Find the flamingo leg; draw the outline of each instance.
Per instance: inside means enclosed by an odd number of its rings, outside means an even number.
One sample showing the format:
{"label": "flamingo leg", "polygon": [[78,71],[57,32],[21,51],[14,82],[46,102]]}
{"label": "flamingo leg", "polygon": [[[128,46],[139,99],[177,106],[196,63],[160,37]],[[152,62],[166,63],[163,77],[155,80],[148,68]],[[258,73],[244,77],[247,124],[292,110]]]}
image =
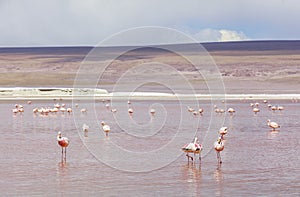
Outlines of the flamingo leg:
{"label": "flamingo leg", "polygon": [[65,149],[65,156],[64,159],[66,163],[66,147]]}
{"label": "flamingo leg", "polygon": [[222,162],[220,152],[218,150],[217,154],[218,162],[219,163],[221,164]]}
{"label": "flamingo leg", "polygon": [[64,155],[63,146],[62,149],[62,155],[61,160],[63,163],[63,153]]}
{"label": "flamingo leg", "polygon": [[193,157],[191,156],[187,153],[186,155],[188,159],[188,163],[189,161],[190,157],[192,162],[193,161]]}
{"label": "flamingo leg", "polygon": [[189,161],[189,157],[188,153],[186,153],[187,159],[188,157],[188,163]]}
{"label": "flamingo leg", "polygon": [[218,150],[217,153],[216,151],[218,163],[220,163],[220,154]]}

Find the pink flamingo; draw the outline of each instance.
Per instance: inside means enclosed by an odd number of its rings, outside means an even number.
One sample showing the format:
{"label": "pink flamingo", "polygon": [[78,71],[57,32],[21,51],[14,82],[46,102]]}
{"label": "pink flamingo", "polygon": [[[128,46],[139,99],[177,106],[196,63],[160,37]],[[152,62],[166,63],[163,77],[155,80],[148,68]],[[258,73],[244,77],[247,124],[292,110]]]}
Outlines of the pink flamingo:
{"label": "pink flamingo", "polygon": [[224,139],[224,135],[226,135],[228,131],[228,128],[226,127],[221,127],[219,131],[220,136],[223,140]]}
{"label": "pink flamingo", "polygon": [[73,111],[72,108],[67,108],[66,110],[69,114]]}
{"label": "pink flamingo", "polygon": [[101,123],[103,131],[105,132],[106,136],[108,136],[108,134],[110,131],[110,126],[108,125],[103,121]]}
{"label": "pink flamingo", "polygon": [[133,109],[131,108],[130,108],[129,107],[128,112],[130,115],[130,117],[133,113]]}
{"label": "pink flamingo", "polygon": [[261,111],[260,110],[260,109],[255,107],[254,109],[253,107],[253,112],[256,114]]}
{"label": "pink flamingo", "polygon": [[192,162],[194,159],[193,157],[188,154],[190,153],[194,153],[194,158],[195,156],[195,154],[199,154],[199,159],[201,162],[201,157],[202,145],[198,143],[198,139],[199,138],[195,137],[193,142],[187,144],[182,147],[182,149],[185,153],[186,151],[186,155],[188,159],[189,162],[190,157]]}
{"label": "pink flamingo", "polygon": [[229,115],[233,115],[234,112],[235,114],[235,109],[231,108],[230,108],[226,111],[229,111],[227,112],[231,114]]}
{"label": "pink flamingo", "polygon": [[151,110],[150,108],[150,113],[153,117],[154,116],[156,111],[154,111],[156,110],[152,108]]}
{"label": "pink flamingo", "polygon": [[198,110],[200,115],[202,115],[202,114],[204,110],[201,108]]}
{"label": "pink flamingo", "polygon": [[69,139],[65,137],[62,137],[62,135],[60,131],[59,130],[57,137],[58,144],[62,147],[62,161],[65,160],[66,162],[66,148],[68,147],[69,143]]}
{"label": "pink flamingo", "polygon": [[268,118],[267,123],[267,125],[271,128],[272,128],[274,132],[276,130],[274,129],[280,128],[280,125],[278,123],[274,122],[271,122]]}
{"label": "pink flamingo", "polygon": [[220,152],[224,150],[224,144],[221,137],[219,137],[217,141],[214,143],[214,147],[216,151],[217,155],[218,163],[222,164],[220,163],[222,163]]}
{"label": "pink flamingo", "polygon": [[80,111],[82,112],[80,113],[86,113],[87,111],[87,109],[86,108],[82,108]]}

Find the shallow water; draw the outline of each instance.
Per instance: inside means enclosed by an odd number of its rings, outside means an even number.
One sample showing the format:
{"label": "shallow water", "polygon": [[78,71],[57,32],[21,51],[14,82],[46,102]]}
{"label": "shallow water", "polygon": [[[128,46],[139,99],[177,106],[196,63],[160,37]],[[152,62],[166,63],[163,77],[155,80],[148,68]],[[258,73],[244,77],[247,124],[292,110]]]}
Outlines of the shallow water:
{"label": "shallow water", "polygon": [[[72,114],[53,114],[46,116],[32,114],[33,107],[53,106],[54,101],[34,101],[30,106],[24,101],[18,102],[24,105],[24,114],[13,115],[11,111],[14,107],[15,102],[2,102],[0,104],[1,129],[0,134],[0,167],[0,191],[3,196],[12,195],[16,196],[33,195],[64,195],[131,196],[278,196],[284,195],[299,196],[300,192],[299,144],[300,110],[300,104],[289,101],[270,101],[274,104],[279,104],[284,106],[286,110],[273,112],[268,110],[265,104],[261,103],[261,112],[254,116],[248,101],[240,101],[228,102],[226,107],[233,107],[236,111],[235,115],[211,113],[211,106],[209,102],[200,101],[199,105],[204,109],[204,115],[195,117],[186,110],[186,105],[181,109],[177,101],[132,101],[131,107],[135,110],[133,117],[128,121],[127,112],[122,111],[122,100],[112,103],[118,110],[115,115],[111,113],[102,102],[77,101],[79,106]],[[188,163],[184,154],[180,152],[180,147],[171,147],[163,154],[159,154],[149,162],[159,169],[148,170],[142,158],[130,161],[131,157],[121,156],[115,150],[105,150],[106,146],[110,141],[128,151],[146,153],[164,147],[178,130],[179,121],[183,121],[183,131],[190,135],[189,130],[196,129],[197,135],[202,141],[204,131],[214,132],[210,126],[210,120],[224,122],[224,126],[228,126],[228,133],[225,137],[225,148],[221,155],[223,161],[222,165],[218,165],[215,152],[203,155],[201,164],[198,159],[195,163]],[[70,145],[67,150],[67,162],[61,162],[61,150],[56,141],[56,135],[59,130],[70,139]],[[111,127],[110,137],[105,137],[99,125],[102,120],[106,121]],[[272,132],[266,125],[267,118],[277,122],[282,126],[278,131]],[[90,130],[85,136],[81,130],[82,120],[90,126]],[[151,105],[158,110],[153,118],[148,112]],[[165,166],[160,167],[156,160],[166,160]],[[143,132],[138,131],[131,120],[143,128]],[[79,112],[81,108],[88,108],[87,114],[83,114]],[[183,136],[183,141],[190,142],[192,138]],[[108,163],[103,163],[103,160],[117,164],[111,167]],[[68,107],[73,104],[69,101],[63,101]],[[131,167],[138,163],[136,173]],[[173,157],[172,162],[168,162],[169,157]],[[123,171],[122,166],[131,172]],[[190,107],[195,107],[194,103],[190,103]],[[136,135],[142,135],[136,137],[132,136],[128,133]],[[204,147],[207,151],[212,147]],[[181,153],[178,157],[176,150]]]}

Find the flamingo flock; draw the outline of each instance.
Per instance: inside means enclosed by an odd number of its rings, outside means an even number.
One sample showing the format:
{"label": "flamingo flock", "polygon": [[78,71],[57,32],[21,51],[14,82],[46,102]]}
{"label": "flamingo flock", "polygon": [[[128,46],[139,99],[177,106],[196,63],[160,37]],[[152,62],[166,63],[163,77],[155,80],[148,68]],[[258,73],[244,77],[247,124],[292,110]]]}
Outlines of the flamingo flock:
{"label": "flamingo flock", "polygon": [[[220,154],[224,149],[225,145],[224,144],[224,137],[227,133],[228,131],[228,127],[221,127],[219,130],[219,135],[218,139],[214,142],[213,146],[216,152],[217,156],[217,160],[220,165],[222,163],[221,154]],[[201,152],[202,148],[202,144],[201,146],[198,142],[195,137],[196,140],[183,146],[182,149],[186,154],[188,161],[193,161],[194,157],[190,156],[189,153],[196,153]],[[280,105],[272,105],[267,99],[263,100],[263,104],[267,106],[267,109],[271,110],[273,112],[277,111],[282,111],[286,108]],[[226,112],[231,116],[235,113],[237,113],[235,109],[231,107],[226,110],[220,108],[216,105],[214,105],[214,111],[218,114],[222,114]],[[262,105],[258,102],[253,102],[255,103],[250,103],[250,107],[252,108],[252,113],[253,111],[256,116],[261,110],[261,106],[263,109],[263,105]],[[273,132],[274,131],[278,131],[276,130],[282,127],[278,124],[279,123],[274,122],[269,119],[267,119],[267,126],[271,128]],[[199,109],[199,112],[190,106],[187,106],[187,111],[194,115],[195,116],[199,114],[199,113],[203,114],[203,109]],[[201,149],[196,149],[197,146],[201,147]]]}
{"label": "flamingo flock", "polygon": [[[72,107],[68,107],[64,104],[56,103],[52,106],[44,106],[36,107],[32,109],[33,114],[39,114],[43,116],[47,116],[49,114],[55,114],[59,113],[63,114],[67,113],[72,115],[73,111]],[[203,149],[202,144],[199,143],[199,138],[195,137],[192,142],[186,144],[181,148],[183,152],[185,152],[189,163],[190,159],[192,162],[196,161],[196,155],[199,155],[199,159],[201,162],[201,153]],[[221,153],[224,149],[224,137],[228,131],[228,127],[221,127],[218,132],[219,135],[216,141],[214,142],[213,147],[215,149],[218,163],[220,164],[223,162],[221,158]],[[280,105],[273,105],[266,100],[264,100],[261,106],[259,102],[251,103],[250,102],[250,106],[255,115],[261,111],[261,107],[265,104],[269,110],[273,112],[277,111],[282,111],[286,108]],[[69,145],[69,140],[67,137],[63,136],[61,130],[57,134],[57,141],[59,146],[61,147],[62,161],[66,161],[66,156],[67,148]],[[231,107],[225,110],[214,105],[214,109],[217,114],[227,113],[231,116],[236,113],[235,109]],[[204,111],[203,107],[195,110],[195,109],[187,105],[187,111],[194,115],[194,116],[203,115]],[[279,124],[267,118],[267,126],[272,129],[273,132],[282,127]],[[15,104],[12,110],[13,114],[20,114],[24,113],[24,107],[20,104]],[[111,132],[111,128],[106,122],[102,121],[101,123],[102,129],[106,137]],[[90,128],[87,124],[83,124],[82,129],[86,137]],[[117,109],[113,108],[106,102],[105,106],[109,111],[113,113],[117,113]],[[134,111],[132,107],[128,107],[128,112],[129,116],[133,115]],[[150,115],[154,116],[156,112],[154,108],[151,108],[149,111]],[[79,110],[83,114],[87,113],[87,108],[83,108]],[[30,105],[33,103],[29,100],[26,104]],[[131,106],[131,101],[128,101],[127,104]],[[78,109],[78,103],[74,106]],[[193,153],[193,156],[189,155]]]}
{"label": "flamingo flock", "polygon": [[[193,142],[187,144],[182,147],[182,152],[183,150],[186,154],[187,159],[188,157],[188,161],[189,163],[190,158],[193,163],[196,154],[199,154],[199,161],[201,161],[201,152],[203,149],[202,145],[201,144],[200,145],[197,137],[195,137]],[[226,133],[227,135],[227,127],[221,127],[219,131],[219,135],[220,134],[217,140],[214,144],[214,148],[216,152],[217,156],[218,163],[221,164],[222,162],[220,152],[224,150],[224,143],[223,141],[224,137],[223,137]],[[190,156],[189,153],[193,153],[194,155],[194,157]]]}

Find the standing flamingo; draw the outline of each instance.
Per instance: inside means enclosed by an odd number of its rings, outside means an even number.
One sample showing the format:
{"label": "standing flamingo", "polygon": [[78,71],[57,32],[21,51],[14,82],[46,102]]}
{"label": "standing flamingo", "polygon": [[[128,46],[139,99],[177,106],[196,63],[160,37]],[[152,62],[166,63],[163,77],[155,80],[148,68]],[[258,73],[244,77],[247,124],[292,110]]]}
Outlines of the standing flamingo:
{"label": "standing flamingo", "polygon": [[189,112],[191,112],[196,111],[194,109],[189,106],[187,106]]}
{"label": "standing flamingo", "polygon": [[62,147],[62,162],[63,160],[66,161],[66,148],[68,147],[69,143],[69,139],[65,137],[62,137],[62,135],[60,131],[59,130],[57,137],[58,144]]}
{"label": "standing flamingo", "polygon": [[89,126],[84,123],[82,127],[83,133],[84,131],[84,136],[86,137],[89,135],[87,135],[89,128]]}
{"label": "standing flamingo", "polygon": [[279,106],[276,108],[280,111],[284,110],[284,107],[283,106]]}
{"label": "standing flamingo", "polygon": [[214,143],[214,147],[216,151],[217,155],[218,163],[222,164],[220,163],[222,163],[220,152],[224,150],[224,144],[221,137],[219,137],[217,141]]}
{"label": "standing flamingo", "polygon": [[231,114],[229,115],[233,115],[234,112],[235,114],[235,109],[231,108],[230,108],[226,111],[229,111],[227,112]]}
{"label": "standing flamingo", "polygon": [[200,109],[198,110],[200,115],[202,115],[202,114],[204,110],[202,108],[198,108]]}
{"label": "standing flamingo", "polygon": [[107,134],[105,135],[108,136],[108,134],[110,131],[110,126],[108,125],[103,121],[101,123],[103,131]]}
{"label": "standing flamingo", "polygon": [[156,110],[152,108],[151,110],[150,108],[150,113],[153,117],[154,116],[156,111],[154,111]]}
{"label": "standing flamingo", "polygon": [[133,110],[134,109],[130,108],[128,110],[129,115],[132,116],[133,112]]}
{"label": "standing flamingo", "polygon": [[67,108],[66,110],[69,114],[73,111],[72,108]]}
{"label": "standing flamingo", "polygon": [[116,111],[117,113],[117,109],[113,108],[112,110],[111,108],[111,112],[115,113]]}
{"label": "standing flamingo", "polygon": [[194,159],[193,157],[188,154],[190,153],[194,153],[194,158],[195,156],[195,154],[199,154],[199,159],[201,162],[201,157],[202,145],[198,143],[198,139],[199,138],[195,137],[193,142],[191,143],[189,143],[183,146],[182,149],[185,153],[186,151],[186,155],[188,159],[189,162],[190,157],[192,162]]}
{"label": "standing flamingo", "polygon": [[228,128],[226,127],[221,127],[219,131],[220,136],[223,140],[224,139],[224,135],[226,135],[228,131]]}
{"label": "standing flamingo", "polygon": [[82,112],[80,113],[86,113],[87,111],[87,109],[86,108],[82,108],[80,111]]}
{"label": "standing flamingo", "polygon": [[271,128],[272,128],[274,132],[276,128],[280,128],[280,125],[278,123],[274,122],[271,122],[268,118],[267,123],[267,125]]}
{"label": "standing flamingo", "polygon": [[253,107],[253,112],[256,114],[261,111],[260,110],[260,109],[255,107],[254,109]]}

